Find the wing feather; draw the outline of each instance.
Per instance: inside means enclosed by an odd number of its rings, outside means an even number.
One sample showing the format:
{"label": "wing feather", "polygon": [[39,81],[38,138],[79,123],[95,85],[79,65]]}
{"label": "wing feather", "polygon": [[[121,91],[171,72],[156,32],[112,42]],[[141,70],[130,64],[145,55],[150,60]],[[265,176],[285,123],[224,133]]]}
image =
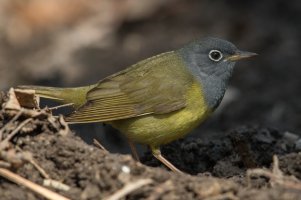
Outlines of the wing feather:
{"label": "wing feather", "polygon": [[80,123],[91,122],[103,122],[129,118],[151,114],[164,114],[184,108],[186,105],[186,101],[185,96],[186,92],[192,84],[193,78],[187,71],[182,60],[180,58],[175,52],[169,52],[142,61],[120,72],[106,78],[99,82],[98,85],[87,93],[87,103],[67,118],[67,121]]}

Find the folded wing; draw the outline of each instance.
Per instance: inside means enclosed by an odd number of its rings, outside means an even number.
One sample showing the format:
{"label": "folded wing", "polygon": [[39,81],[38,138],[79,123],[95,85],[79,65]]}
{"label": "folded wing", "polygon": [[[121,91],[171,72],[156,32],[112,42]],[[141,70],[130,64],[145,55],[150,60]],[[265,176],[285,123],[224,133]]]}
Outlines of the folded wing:
{"label": "folded wing", "polygon": [[172,112],[184,108],[186,104],[185,95],[189,87],[192,83],[192,76],[188,73],[182,73],[187,72],[182,60],[173,52],[168,52],[142,61],[120,72],[101,80],[98,85],[87,93],[87,103],[68,117],[66,121],[79,123],[96,122],[103,122],[129,118],[151,114],[163,114]]}

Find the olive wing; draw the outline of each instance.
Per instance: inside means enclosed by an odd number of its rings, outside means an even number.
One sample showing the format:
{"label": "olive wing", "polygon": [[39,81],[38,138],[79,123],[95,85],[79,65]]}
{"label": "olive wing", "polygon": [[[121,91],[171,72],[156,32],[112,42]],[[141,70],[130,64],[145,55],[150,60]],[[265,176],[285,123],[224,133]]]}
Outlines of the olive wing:
{"label": "olive wing", "polygon": [[186,70],[181,59],[173,52],[169,52],[161,55],[150,58],[140,62],[125,70],[104,79],[94,88],[87,93],[87,103],[67,118],[67,121],[80,123],[91,122],[103,122],[129,118],[151,114],[163,114],[178,110],[186,106],[186,102],[185,95],[187,90],[192,82],[192,77]]}

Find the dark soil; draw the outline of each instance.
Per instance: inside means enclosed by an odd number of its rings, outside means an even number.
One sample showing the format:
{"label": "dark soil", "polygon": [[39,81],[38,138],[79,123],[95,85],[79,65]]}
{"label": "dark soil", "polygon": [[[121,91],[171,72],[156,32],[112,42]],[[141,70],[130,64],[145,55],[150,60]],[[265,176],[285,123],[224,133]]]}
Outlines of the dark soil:
{"label": "dark soil", "polygon": [[[27,119],[32,119],[27,125],[23,127],[2,151],[0,160],[10,164],[9,170],[37,184],[43,185],[44,176],[30,163],[26,161],[24,152],[30,153],[35,161],[44,169],[51,179],[59,181],[71,187],[68,191],[63,191],[49,187],[49,189],[57,192],[71,199],[104,199],[130,183],[149,178],[152,182],[130,193],[124,198],[129,199],[256,199],[301,199],[301,180],[293,183],[300,188],[291,187],[290,183],[297,178],[288,179],[278,184],[274,182],[277,178],[261,174],[251,178],[251,182],[247,183],[246,171],[251,168],[269,168],[272,163],[272,155],[278,155],[280,164],[280,169],[287,175],[301,178],[301,154],[296,152],[296,135],[266,128],[244,127],[235,129],[222,138],[208,141],[187,139],[178,141],[164,147],[163,154],[187,174],[177,174],[169,171],[163,167],[150,167],[146,165],[158,166],[158,162],[148,153],[142,158],[144,165],[135,161],[129,156],[109,153],[97,147],[89,145],[69,131],[62,118],[55,118],[46,110],[36,111],[25,109],[17,119],[12,120],[21,110],[3,107],[0,113],[0,130],[3,130],[3,138],[0,142],[0,146],[8,135]],[[0,199],[43,199],[42,197],[23,187],[16,185],[1,176],[0,181]],[[13,150],[10,158],[22,158],[17,161],[13,159],[9,159],[3,155]],[[11,124],[2,129],[7,123]]]}
{"label": "dark soil", "polygon": [[[230,131],[226,136],[215,139],[208,140],[198,139],[188,139],[180,140],[169,145],[164,146],[162,149],[163,154],[165,154],[168,159],[173,160],[175,165],[180,169],[191,174],[195,174],[209,172],[214,176],[219,177],[229,177],[237,175],[243,175],[248,168],[263,167],[269,167],[272,160],[272,155],[283,155],[297,151],[295,150],[295,141],[290,140],[289,136],[276,130],[266,128],[242,127]],[[143,159],[143,162],[148,165],[157,166],[160,164],[157,160],[153,158],[149,152]],[[292,137],[299,137],[294,135]]]}

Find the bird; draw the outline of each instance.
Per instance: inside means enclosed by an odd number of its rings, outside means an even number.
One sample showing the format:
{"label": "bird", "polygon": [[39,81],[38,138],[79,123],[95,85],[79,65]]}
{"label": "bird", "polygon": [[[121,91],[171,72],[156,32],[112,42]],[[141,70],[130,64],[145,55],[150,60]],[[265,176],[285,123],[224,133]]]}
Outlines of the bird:
{"label": "bird", "polygon": [[17,87],[21,89],[31,89],[38,96],[55,100],[67,104],[72,103],[75,111],[64,118],[69,123],[91,123],[100,122],[111,125],[125,135],[130,142],[144,144],[149,146],[153,156],[174,172],[182,172],[170,162],[161,154],[160,147],[177,139],[182,138],[198,126],[214,112],[223,98],[235,65],[237,61],[258,55],[255,53],[239,50],[234,44],[226,40],[212,37],[205,37],[191,42],[178,49],[162,53],[143,60],[105,78],[94,84],[86,86],[64,88],[27,85]]}

